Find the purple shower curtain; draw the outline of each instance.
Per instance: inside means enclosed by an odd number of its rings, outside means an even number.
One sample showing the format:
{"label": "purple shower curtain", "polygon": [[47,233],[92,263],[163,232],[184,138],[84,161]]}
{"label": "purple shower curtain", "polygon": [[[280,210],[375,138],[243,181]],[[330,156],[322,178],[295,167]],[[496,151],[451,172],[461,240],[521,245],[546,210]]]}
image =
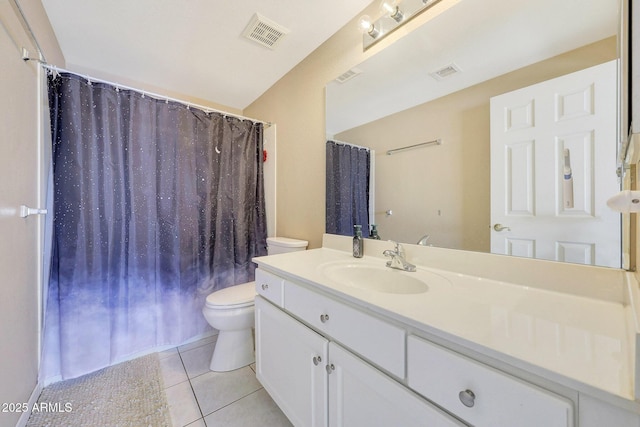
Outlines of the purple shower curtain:
{"label": "purple shower curtain", "polygon": [[362,225],[362,232],[364,237],[369,237],[369,191],[370,169],[370,149],[354,146],[333,141],[326,141],[326,233],[350,236],[354,235],[354,224]]}
{"label": "purple shower curtain", "polygon": [[53,144],[54,192],[54,217],[53,256],[45,330],[45,367],[48,376],[75,377],[160,346],[179,344],[210,329],[201,312],[206,296],[212,291],[254,279],[252,257],[266,254],[266,226],[264,202],[262,151],[262,125],[155,98],[65,73],[49,77],[49,96]]}

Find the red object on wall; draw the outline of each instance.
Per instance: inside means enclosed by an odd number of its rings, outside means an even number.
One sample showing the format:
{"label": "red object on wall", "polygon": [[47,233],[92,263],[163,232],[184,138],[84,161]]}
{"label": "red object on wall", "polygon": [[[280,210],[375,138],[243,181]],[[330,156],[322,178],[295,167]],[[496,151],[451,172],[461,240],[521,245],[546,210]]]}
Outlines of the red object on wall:
{"label": "red object on wall", "polygon": [[263,150],[263,163],[267,161],[267,150]]}

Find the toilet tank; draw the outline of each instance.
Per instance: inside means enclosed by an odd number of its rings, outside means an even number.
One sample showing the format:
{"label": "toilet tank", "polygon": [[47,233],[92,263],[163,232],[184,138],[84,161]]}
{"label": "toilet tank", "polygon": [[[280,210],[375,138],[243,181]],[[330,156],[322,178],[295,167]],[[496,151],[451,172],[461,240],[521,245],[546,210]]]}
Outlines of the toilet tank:
{"label": "toilet tank", "polygon": [[268,237],[267,240],[267,244],[268,254],[271,255],[306,250],[308,243],[307,241],[283,237]]}

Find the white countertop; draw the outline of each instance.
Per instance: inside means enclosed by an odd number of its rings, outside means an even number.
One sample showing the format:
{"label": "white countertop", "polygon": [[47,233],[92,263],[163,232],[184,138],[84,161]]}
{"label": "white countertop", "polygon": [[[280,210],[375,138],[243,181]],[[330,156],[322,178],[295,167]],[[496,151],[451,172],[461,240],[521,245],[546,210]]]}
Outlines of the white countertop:
{"label": "white countertop", "polygon": [[427,292],[415,294],[392,294],[357,288],[334,281],[323,272],[323,266],[344,263],[359,263],[384,266],[385,260],[371,255],[357,260],[348,252],[326,248],[307,251],[256,258],[259,267],[341,297],[349,302],[402,322],[427,334],[433,335],[554,381],[593,394],[608,394],[634,402],[635,330],[632,325],[633,311],[625,302],[583,296],[520,285],[432,268],[419,267],[416,273],[397,272],[423,278],[429,287]]}

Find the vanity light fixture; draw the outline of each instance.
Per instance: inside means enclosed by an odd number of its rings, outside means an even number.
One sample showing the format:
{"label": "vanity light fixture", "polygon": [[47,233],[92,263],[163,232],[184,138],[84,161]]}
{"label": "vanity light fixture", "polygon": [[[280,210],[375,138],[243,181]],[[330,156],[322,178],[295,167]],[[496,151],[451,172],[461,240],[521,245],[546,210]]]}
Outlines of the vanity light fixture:
{"label": "vanity light fixture", "polygon": [[[382,0],[380,7],[384,14],[378,19],[374,21],[367,15],[362,16],[359,21],[359,25],[363,33],[363,50],[367,49],[410,20],[443,0]],[[457,3],[457,0],[451,0],[451,3]]]}

